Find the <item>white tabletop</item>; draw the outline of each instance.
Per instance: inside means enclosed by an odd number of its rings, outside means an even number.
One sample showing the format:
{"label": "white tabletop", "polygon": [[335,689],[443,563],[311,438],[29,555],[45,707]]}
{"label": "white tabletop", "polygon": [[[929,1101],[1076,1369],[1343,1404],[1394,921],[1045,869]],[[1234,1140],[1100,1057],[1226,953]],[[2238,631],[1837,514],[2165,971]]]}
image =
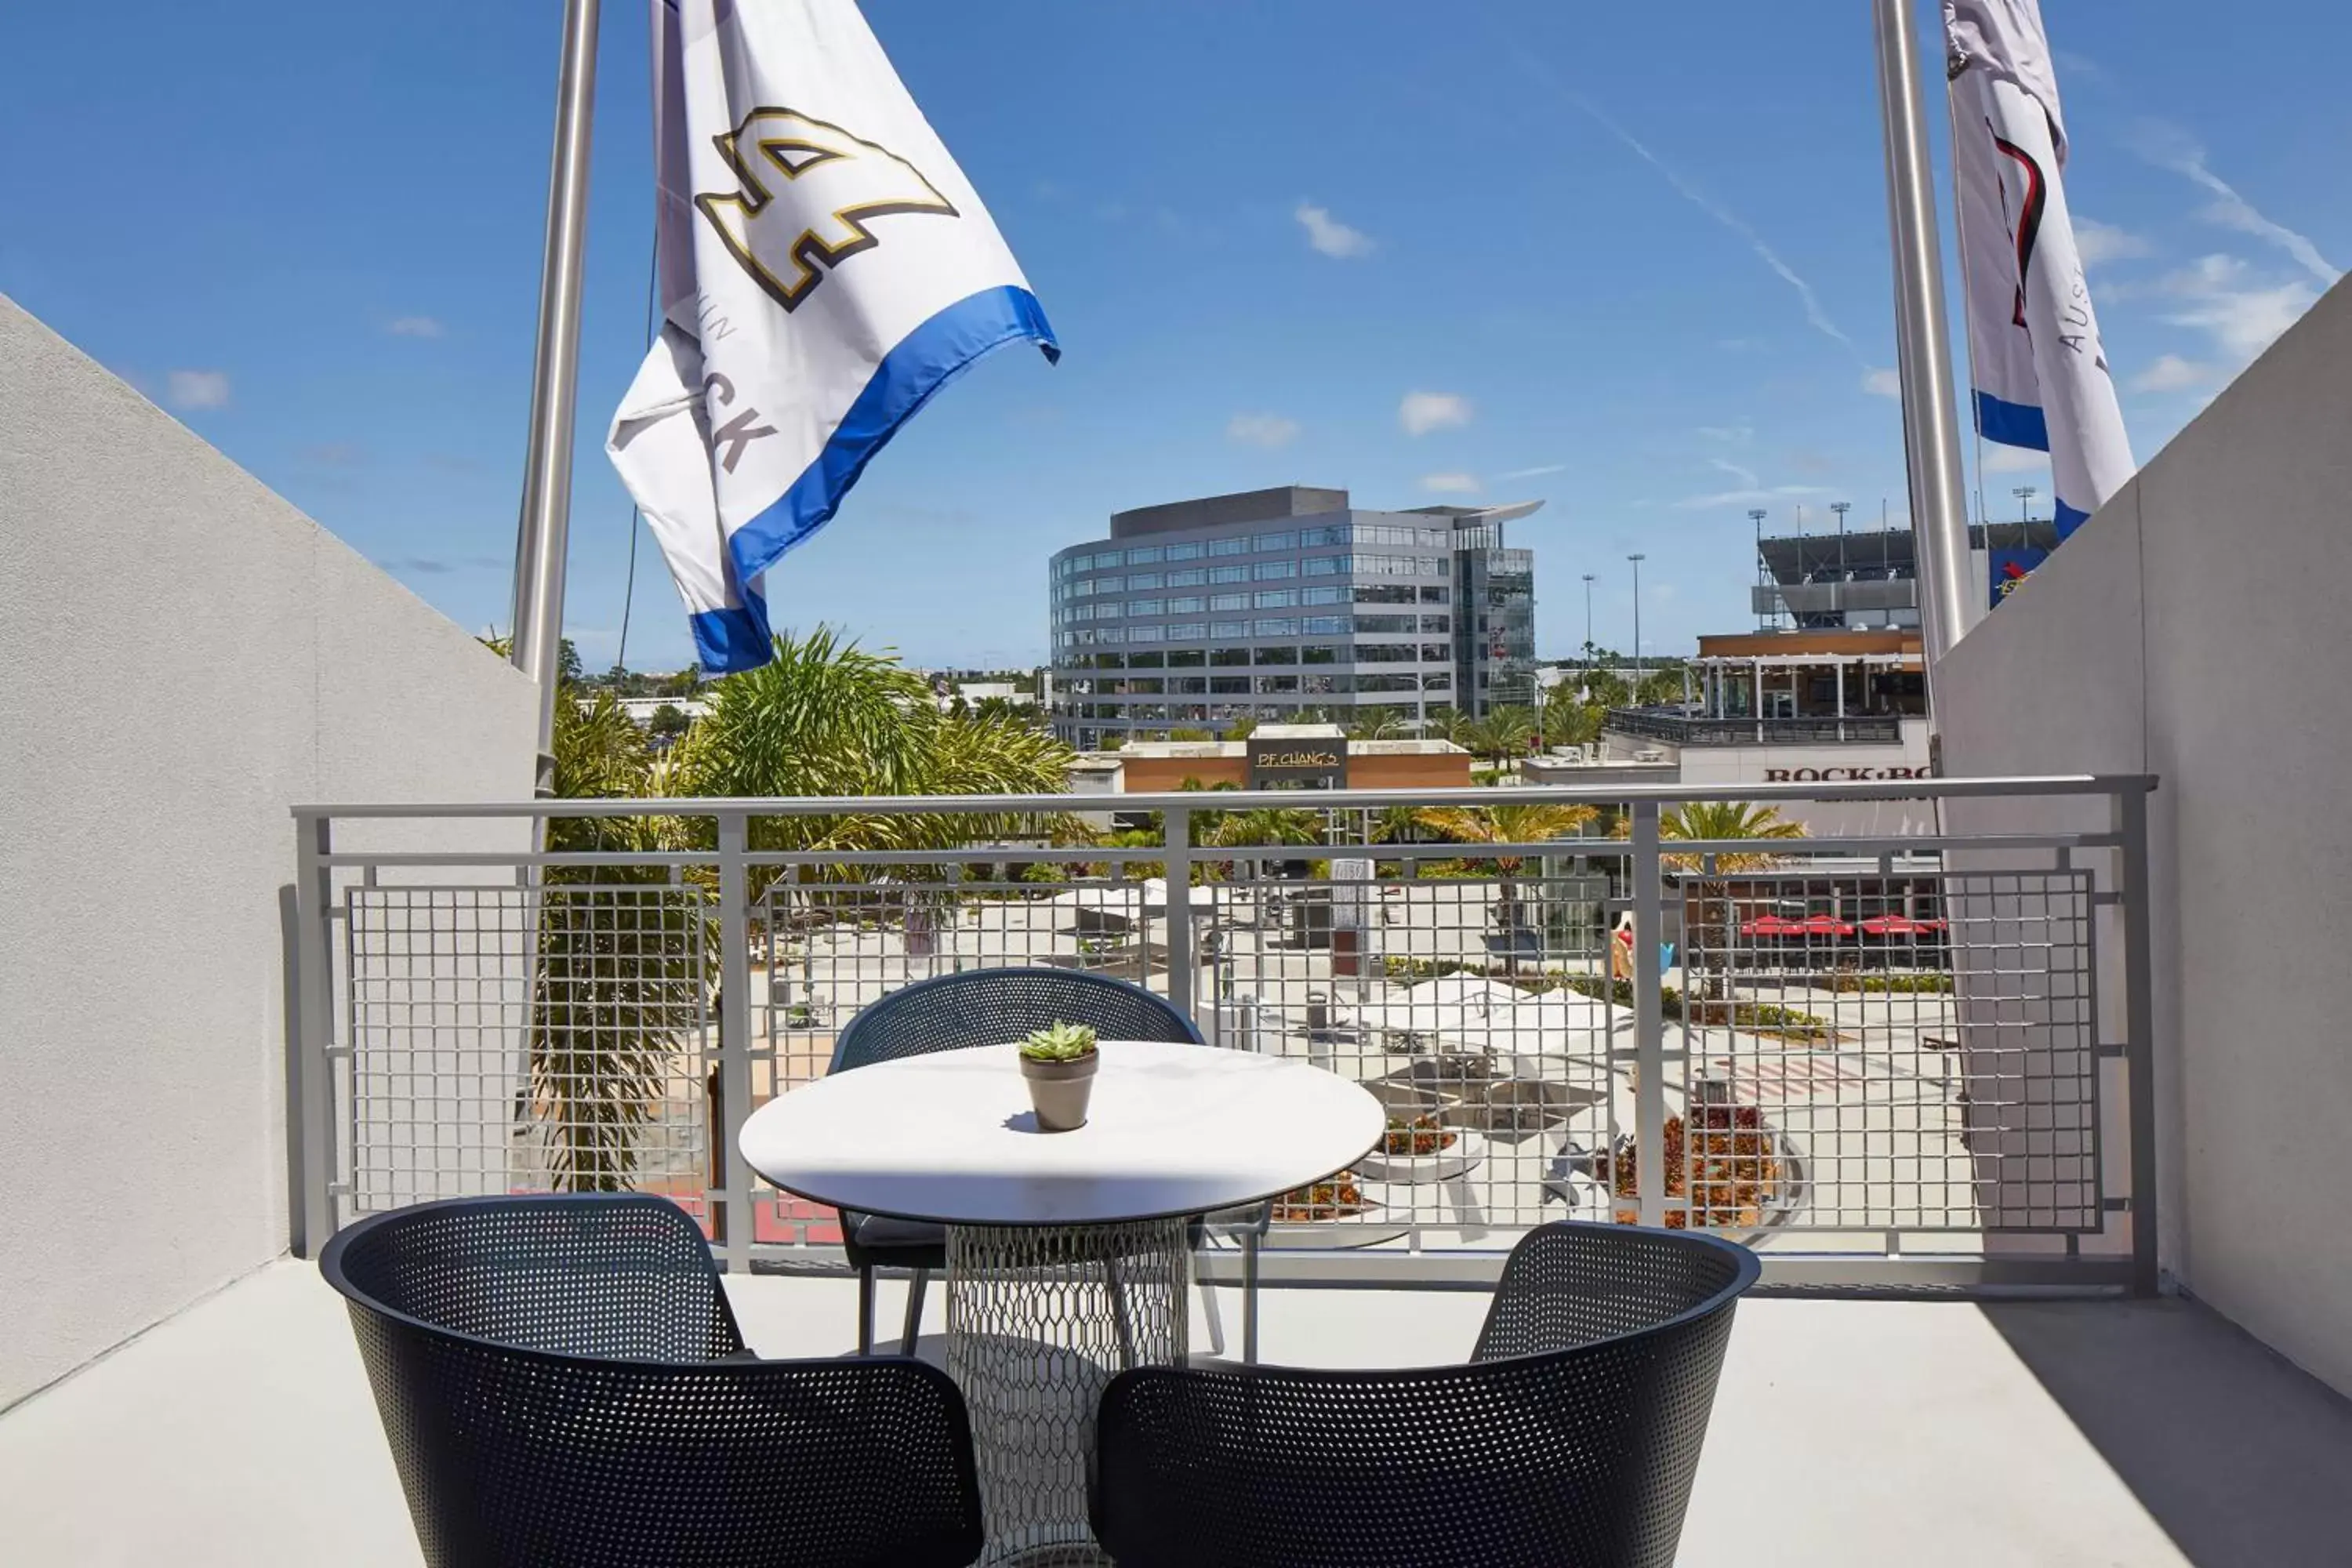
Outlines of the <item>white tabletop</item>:
{"label": "white tabletop", "polygon": [[899,1217],[983,1226],[1074,1225],[1188,1215],[1268,1198],[1328,1176],[1363,1155],[1385,1131],[1381,1105],[1357,1085],[1301,1062],[1198,1045],[1104,1040],[1087,1125],[1058,1134],[1037,1131],[1013,1044],[961,1049],[890,1061],[834,1075],[775,1099],[749,1118],[739,1140],[746,1162],[781,1189],[823,1204]]}

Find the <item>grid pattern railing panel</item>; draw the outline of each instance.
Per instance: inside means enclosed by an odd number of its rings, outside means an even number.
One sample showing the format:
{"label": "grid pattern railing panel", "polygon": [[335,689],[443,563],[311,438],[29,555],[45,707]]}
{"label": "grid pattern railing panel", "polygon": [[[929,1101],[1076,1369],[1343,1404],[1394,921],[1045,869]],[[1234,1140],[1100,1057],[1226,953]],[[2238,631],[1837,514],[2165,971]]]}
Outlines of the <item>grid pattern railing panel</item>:
{"label": "grid pattern railing panel", "polygon": [[[758,1107],[828,1072],[839,1031],[862,1008],[909,982],[974,968],[1045,964],[1135,981],[1189,1011],[1210,1047],[1291,1057],[1357,1082],[1386,1109],[1388,1133],[1352,1169],[1273,1204],[1268,1256],[1318,1257],[1343,1273],[1356,1258],[1493,1254],[1555,1217],[1701,1226],[1769,1250],[1903,1260],[1932,1252],[2138,1258],[2137,1117],[2147,1072],[2122,983],[2146,921],[2127,880],[2134,837],[2121,832],[1877,840],[1803,837],[1691,843],[1652,835],[1654,804],[1579,821],[1511,816],[1575,791],[1477,792],[1495,806],[1306,796],[1165,796],[1096,844],[987,837],[921,852],[749,851],[750,805],[726,810],[716,847],[612,855],[318,855],[336,883],[317,932],[330,958],[304,974],[336,994],[312,1049],[335,1087],[303,1129],[328,1147],[319,1200],[330,1222],[431,1198],[495,1192],[631,1188],[674,1197],[727,1242],[729,1258],[838,1246],[836,1216],[736,1168],[735,1132]],[[693,813],[699,802],[646,802],[648,812]],[[988,802],[1000,824],[1034,806]]]}

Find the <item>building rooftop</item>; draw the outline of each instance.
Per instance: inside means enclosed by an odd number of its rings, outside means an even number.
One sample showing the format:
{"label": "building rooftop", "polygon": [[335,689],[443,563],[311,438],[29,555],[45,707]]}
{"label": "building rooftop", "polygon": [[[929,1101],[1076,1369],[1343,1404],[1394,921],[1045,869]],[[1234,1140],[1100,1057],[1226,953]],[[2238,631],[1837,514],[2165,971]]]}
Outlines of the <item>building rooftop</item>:
{"label": "building rooftop", "polygon": [[1344,489],[1292,485],[1257,490],[1192,499],[1124,510],[1112,515],[1110,537],[1117,540],[1144,534],[1349,510],[1350,495]]}

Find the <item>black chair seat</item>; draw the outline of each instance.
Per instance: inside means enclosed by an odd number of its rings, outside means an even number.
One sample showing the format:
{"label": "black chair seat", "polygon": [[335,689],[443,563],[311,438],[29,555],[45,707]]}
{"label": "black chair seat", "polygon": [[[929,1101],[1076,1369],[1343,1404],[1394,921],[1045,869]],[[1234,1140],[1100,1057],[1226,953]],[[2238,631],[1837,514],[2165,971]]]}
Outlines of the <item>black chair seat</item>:
{"label": "black chair seat", "polygon": [[946,1228],[939,1223],[844,1211],[844,1245],[853,1267],[887,1267],[945,1269]]}
{"label": "black chair seat", "polygon": [[761,1362],[745,1347],[704,1237],[677,1205],[651,1194],[604,1194],[455,1200],[374,1215],[336,1235],[320,1256],[320,1270],[346,1303],[428,1568],[503,1568],[539,1563],[571,1568],[961,1568],[984,1544],[968,1418],[961,1394],[943,1371],[903,1358]]}
{"label": "black chair seat", "polygon": [[1747,1250],[1696,1234],[1559,1223],[1534,1230],[1513,1250],[1470,1363],[1399,1372],[1220,1366],[1129,1370],[1111,1379],[1099,1407],[1090,1509],[1097,1538],[1123,1568],[1664,1568],[1673,1562],[1738,1297],[1756,1279],[1758,1262]]}

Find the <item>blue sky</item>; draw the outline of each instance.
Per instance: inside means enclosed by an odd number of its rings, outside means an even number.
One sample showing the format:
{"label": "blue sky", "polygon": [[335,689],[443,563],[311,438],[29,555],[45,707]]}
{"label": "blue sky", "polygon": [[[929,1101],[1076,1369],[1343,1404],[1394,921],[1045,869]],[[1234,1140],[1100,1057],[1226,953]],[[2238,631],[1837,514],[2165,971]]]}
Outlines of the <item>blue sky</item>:
{"label": "blue sky", "polygon": [[[769,575],[779,625],[829,620],[921,663],[1031,663],[1045,651],[1045,558],[1128,505],[1288,481],[1345,486],[1367,507],[1547,498],[1514,540],[1538,549],[1540,650],[1565,654],[1583,637],[1580,573],[1594,572],[1600,640],[1631,643],[1628,551],[1644,550],[1643,639],[1660,652],[1748,622],[1749,506],[1822,527],[1840,499],[1861,519],[1905,510],[1896,405],[1874,390],[1893,359],[1879,137],[1865,7],[1701,0],[1649,7],[1489,0],[1448,8],[1390,1],[870,0],[866,12],[915,95],[990,204],[1062,336],[1063,363],[1007,351],[937,402],[875,463],[832,527]],[[462,624],[507,619],[561,5],[555,0],[208,6],[35,6],[13,20],[0,99],[0,287]],[[2352,101],[2339,89],[2352,16],[2303,0],[2236,0],[2221,32],[2200,0],[2045,0],[2074,147],[2068,179],[2137,454],[2144,460],[2312,300],[2352,252]],[[611,662],[621,626],[630,510],[600,448],[606,419],[641,355],[651,211],[644,14],[631,0],[607,0],[603,40],[568,623],[592,665]],[[681,613],[648,538],[641,542],[629,661],[671,668],[690,654]],[[1996,461],[1981,478],[1997,516],[2045,475]]]}

